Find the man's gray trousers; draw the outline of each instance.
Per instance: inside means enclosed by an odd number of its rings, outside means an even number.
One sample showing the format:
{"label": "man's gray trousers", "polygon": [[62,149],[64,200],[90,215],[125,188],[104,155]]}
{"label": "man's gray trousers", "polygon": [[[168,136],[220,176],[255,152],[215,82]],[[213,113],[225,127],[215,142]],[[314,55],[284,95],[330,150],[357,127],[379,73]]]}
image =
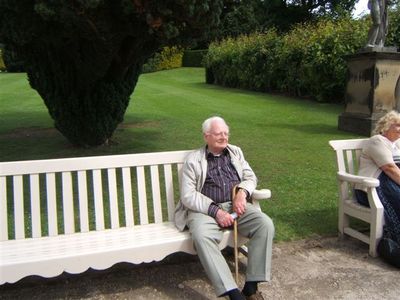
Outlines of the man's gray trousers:
{"label": "man's gray trousers", "polygon": [[[198,254],[200,260],[207,274],[213,285],[217,295],[221,295],[233,289],[238,288],[226,261],[219,249],[218,245],[222,238],[223,231],[214,218],[202,213],[194,212],[189,211],[188,220],[188,226],[193,240],[194,246]],[[274,234],[274,225],[271,219],[250,203],[247,203],[245,214],[238,218],[238,231],[240,235],[249,238],[247,245],[248,249],[248,263],[246,273],[246,281],[255,281],[260,282],[270,280],[271,272],[272,245]],[[231,202],[221,203],[219,207],[226,211],[231,212],[232,206]]]}

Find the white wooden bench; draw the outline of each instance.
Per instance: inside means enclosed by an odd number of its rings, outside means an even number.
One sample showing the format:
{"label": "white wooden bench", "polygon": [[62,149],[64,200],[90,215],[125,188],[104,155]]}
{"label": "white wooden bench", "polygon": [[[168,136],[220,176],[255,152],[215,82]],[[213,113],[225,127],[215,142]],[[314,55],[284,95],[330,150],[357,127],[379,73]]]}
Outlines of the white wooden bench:
{"label": "white wooden bench", "polygon": [[[364,143],[369,139],[353,139],[349,140],[335,140],[328,142],[336,152],[337,164],[338,168],[337,177],[339,186],[338,219],[338,228],[341,235],[346,234],[369,244],[369,254],[374,257],[377,256],[377,246],[383,234],[384,216],[384,210],[381,202],[377,194],[376,189],[379,185],[379,179],[358,176],[357,172],[359,164],[359,159]],[[368,197],[370,208],[361,205],[356,201],[354,193],[354,184],[361,183],[367,188]],[[351,218],[359,219],[369,224],[369,233],[362,232],[362,230],[358,229],[356,225],[352,227]]]}
{"label": "white wooden bench", "polygon": [[[29,275],[36,275],[44,277],[54,277],[64,272],[71,273],[80,273],[90,268],[101,270],[108,268],[119,262],[128,262],[136,264],[161,260],[170,254],[180,251],[195,254],[188,231],[179,232],[174,225],[174,208],[178,199],[180,170],[185,158],[190,151],[165,152],[57,159],[11,162],[0,162],[0,284],[13,283]],[[257,200],[270,198],[270,190],[258,190],[253,195],[253,200],[257,204]],[[233,244],[231,233],[227,230],[220,245],[221,249]],[[244,243],[245,239],[241,238],[239,242]]]}

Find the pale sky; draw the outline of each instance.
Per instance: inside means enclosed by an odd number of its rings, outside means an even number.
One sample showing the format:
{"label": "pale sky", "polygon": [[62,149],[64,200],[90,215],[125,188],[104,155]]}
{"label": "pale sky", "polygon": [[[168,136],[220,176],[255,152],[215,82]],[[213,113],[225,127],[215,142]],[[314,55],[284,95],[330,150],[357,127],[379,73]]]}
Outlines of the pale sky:
{"label": "pale sky", "polygon": [[355,18],[362,16],[366,14],[369,14],[368,4],[368,0],[359,0],[356,4],[353,13],[352,13]]}

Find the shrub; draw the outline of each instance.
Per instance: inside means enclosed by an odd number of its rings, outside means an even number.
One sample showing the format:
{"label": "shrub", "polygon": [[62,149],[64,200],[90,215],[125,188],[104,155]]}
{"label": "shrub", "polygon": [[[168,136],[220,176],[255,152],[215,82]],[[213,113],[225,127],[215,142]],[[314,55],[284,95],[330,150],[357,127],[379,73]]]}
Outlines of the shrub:
{"label": "shrub", "polygon": [[3,59],[3,52],[4,50],[3,45],[0,44],[0,72],[2,72],[6,70],[6,69]]}
{"label": "shrub", "polygon": [[185,50],[183,54],[182,61],[182,66],[185,67],[203,67],[204,65],[203,61],[204,57],[207,53],[208,49],[203,49],[199,50]]}
{"label": "shrub", "polygon": [[7,45],[3,48],[2,52],[2,56],[3,62],[8,73],[9,72],[15,72],[13,73],[21,72],[25,72],[24,61],[19,57],[18,56],[16,52],[11,49]]}
{"label": "shrub", "polygon": [[392,46],[396,46],[398,47],[398,51],[400,51],[400,3],[395,10],[389,11],[389,30],[385,44],[388,45]]}
{"label": "shrub", "polygon": [[282,50],[279,59],[279,64],[284,71],[284,77],[280,77],[280,90],[295,96],[304,97],[312,97],[314,100],[326,102],[341,102],[344,97],[347,67],[346,56],[354,53],[363,47],[367,37],[368,27],[366,22],[354,20],[349,18],[344,18],[337,21],[327,20],[322,20],[316,24],[309,24],[298,26],[291,30],[288,34],[283,37]]}
{"label": "shrub", "polygon": [[161,51],[154,54],[153,57],[149,58],[143,66],[142,72],[145,73],[156,72],[156,71],[172,69],[181,67],[182,63],[183,49],[175,46],[171,47],[164,47]]}
{"label": "shrub", "polygon": [[264,34],[256,33],[248,36],[242,35],[235,39],[229,38],[217,43],[212,43],[205,58],[206,74],[212,74],[215,82],[222,85],[236,87],[265,91],[274,89],[276,83],[273,79],[273,73],[275,69],[274,63],[277,49],[279,49],[280,40],[275,30],[271,30]]}
{"label": "shrub", "polygon": [[354,53],[363,48],[366,41],[370,22],[365,19],[361,20],[354,20],[349,17],[345,17],[335,21],[323,19],[314,24],[300,24],[284,35],[279,35],[273,28],[264,33],[258,33],[246,36],[240,36],[235,39],[229,38],[219,42],[212,43],[205,58],[207,82],[212,80],[216,83],[227,86],[250,89],[258,91],[274,91],[301,97],[306,97],[323,102],[342,102],[344,98],[347,65],[346,56]]}

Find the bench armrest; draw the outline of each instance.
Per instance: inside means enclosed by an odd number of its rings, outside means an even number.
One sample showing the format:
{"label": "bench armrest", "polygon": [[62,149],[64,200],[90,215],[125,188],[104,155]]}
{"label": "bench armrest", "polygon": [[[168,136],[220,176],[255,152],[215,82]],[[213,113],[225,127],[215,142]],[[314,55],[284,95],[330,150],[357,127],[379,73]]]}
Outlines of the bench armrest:
{"label": "bench armrest", "polygon": [[254,190],[251,196],[251,199],[254,200],[263,200],[271,198],[271,191],[268,189],[262,189],[260,190]]}
{"label": "bench armrest", "polygon": [[361,184],[366,187],[369,188],[375,188],[379,186],[379,180],[375,178],[369,177],[360,176],[351,174],[341,171],[338,171],[340,172],[337,172],[337,176],[340,181],[346,181],[348,182]]}
{"label": "bench armrest", "polygon": [[370,177],[367,177],[349,174],[345,172],[341,171],[340,170],[337,174],[338,180],[344,182],[357,183],[367,188],[367,191],[369,203],[371,208],[375,210],[383,210],[383,206],[380,200],[376,190],[376,187],[378,187],[380,183],[378,179]]}

